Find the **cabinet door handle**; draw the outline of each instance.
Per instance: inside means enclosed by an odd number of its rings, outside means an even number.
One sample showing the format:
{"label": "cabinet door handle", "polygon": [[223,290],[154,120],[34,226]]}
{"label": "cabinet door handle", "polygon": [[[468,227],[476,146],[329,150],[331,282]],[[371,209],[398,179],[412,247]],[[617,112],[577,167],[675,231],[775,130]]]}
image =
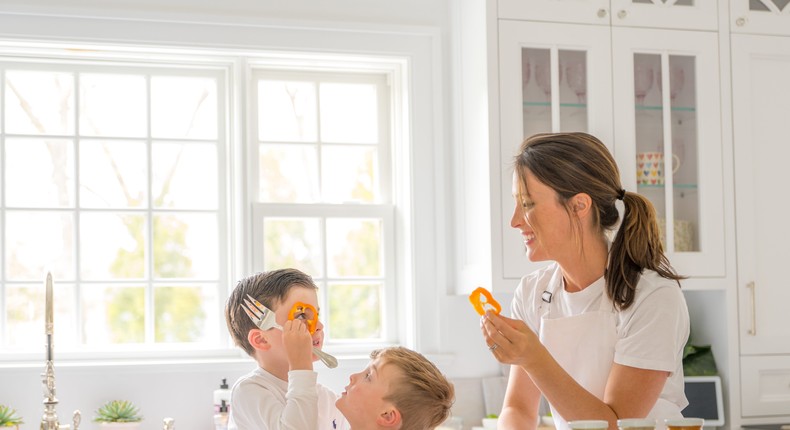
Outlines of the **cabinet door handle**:
{"label": "cabinet door handle", "polygon": [[749,335],[756,336],[756,286],[754,281],[752,281],[747,284],[746,288],[750,290],[751,308],[751,328],[747,332]]}

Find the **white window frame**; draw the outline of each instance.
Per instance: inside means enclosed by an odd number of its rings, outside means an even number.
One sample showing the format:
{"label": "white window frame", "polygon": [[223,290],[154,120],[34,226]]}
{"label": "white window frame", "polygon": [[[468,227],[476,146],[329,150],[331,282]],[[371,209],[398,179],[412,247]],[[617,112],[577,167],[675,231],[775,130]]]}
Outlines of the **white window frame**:
{"label": "white window frame", "polygon": [[[155,208],[150,205],[151,195],[147,196],[149,204],[141,208],[81,208],[79,204],[79,187],[75,187],[74,206],[58,208],[13,208],[12,211],[23,210],[74,213],[74,279],[53,279],[54,283],[63,282],[74,284],[75,317],[79,318],[81,307],[77,298],[83,286],[97,283],[111,285],[140,284],[146,288],[146,319],[145,326],[146,340],[153,336],[153,315],[149,315],[153,306],[153,291],[156,284],[180,285],[185,283],[216,284],[219,306],[215,311],[222,314],[227,292],[222,287],[227,285],[230,262],[228,250],[231,246],[228,221],[234,211],[234,204],[228,204],[228,185],[232,180],[230,167],[227,162],[231,144],[228,132],[228,99],[224,96],[231,93],[233,65],[223,57],[164,55],[153,54],[140,55],[118,51],[102,54],[65,53],[50,49],[27,49],[23,55],[4,46],[0,51],[0,64],[10,67],[32,65],[37,70],[82,74],[107,73],[131,74],[145,76],[147,80],[151,75],[162,76],[183,75],[216,79],[218,99],[217,112],[218,123],[216,140],[210,142],[217,144],[217,209],[179,209]],[[142,214],[149,222],[156,213],[213,213],[217,214],[218,252],[218,273],[216,279],[155,279],[153,273],[153,254],[146,255],[146,276],[140,279],[82,280],[80,273],[80,224],[78,220],[81,213],[100,213],[104,212]],[[98,346],[78,346],[76,351],[63,352],[62,343],[57,355],[67,359],[106,357],[183,357],[228,355],[229,336],[224,327],[224,315],[217,319],[221,325],[217,342],[214,346],[149,342]],[[26,137],[65,139],[77,142],[84,139],[90,141],[101,137],[79,135],[76,127],[72,135],[22,135]],[[152,142],[178,141],[183,139],[156,138],[149,135],[127,139],[137,141],[145,141],[149,153],[147,170],[150,184],[151,166],[150,154]],[[24,351],[0,355],[0,362],[8,360],[33,360],[40,354]],[[0,329],[5,329],[5,298],[0,295]],[[40,281],[11,281],[18,285],[43,285],[44,273]],[[5,210],[0,215],[0,236],[5,232]],[[153,241],[153,232],[149,227],[146,231],[148,247]],[[4,264],[6,249],[0,249],[0,264]],[[78,163],[74,163],[72,177],[77,178]],[[84,322],[78,321],[77,341],[82,339],[79,329]],[[79,122],[79,106],[75,104],[75,120]],[[75,142],[75,161],[78,157],[78,146]],[[0,281],[5,281],[5,266],[0,271],[4,275]],[[3,89],[0,84],[0,97],[4,97]],[[151,100],[147,99],[149,114]],[[58,321],[54,321],[57,333]]]}
{"label": "white window frame", "polygon": [[[440,331],[444,310],[440,300],[451,290],[447,255],[448,243],[448,227],[446,171],[449,167],[448,146],[444,134],[447,118],[443,116],[445,87],[441,72],[442,46],[440,32],[438,28],[390,26],[386,29],[332,24],[317,26],[284,25],[280,22],[268,22],[259,17],[220,22],[152,20],[115,20],[111,18],[4,13],[0,12],[0,26],[3,30],[3,46],[6,51],[28,56],[31,48],[45,48],[61,53],[77,49],[107,54],[120,46],[127,51],[120,58],[130,55],[154,57],[178,53],[198,57],[206,53],[226,58],[227,62],[234,63],[238,55],[266,57],[269,62],[288,61],[292,66],[296,59],[309,63],[306,57],[363,57],[396,64],[392,86],[400,86],[401,99],[393,101],[393,118],[403,118],[404,130],[393,130],[395,137],[404,143],[395,151],[406,174],[395,187],[398,210],[394,215],[397,245],[396,268],[399,278],[398,302],[403,312],[397,316],[401,343],[437,358],[443,351]],[[252,270],[250,230],[250,211],[239,210],[228,214],[228,234],[232,238],[228,250],[229,265],[228,288]],[[232,124],[227,131],[233,144],[227,160],[232,176],[228,198],[249,201],[245,177],[250,161],[239,140],[248,124]],[[230,116],[241,114],[248,108],[240,102],[246,84],[240,83],[229,97]],[[230,345],[222,356],[245,357]],[[237,67],[229,80],[242,81],[244,72]],[[175,360],[190,356],[188,352],[182,355],[169,354]],[[346,361],[356,371],[359,363]],[[92,358],[113,358],[94,354]]]}
{"label": "white window frame", "polygon": [[[379,94],[378,119],[379,127],[378,148],[380,202],[339,204],[315,203],[286,204],[259,202],[257,193],[259,189],[259,150],[258,128],[255,122],[258,117],[257,104],[252,103],[248,117],[251,123],[248,129],[247,145],[250,163],[250,198],[252,209],[252,271],[262,271],[264,262],[263,241],[263,222],[266,217],[341,218],[377,218],[382,220],[383,261],[384,268],[382,303],[384,310],[382,321],[383,332],[380,340],[336,341],[330,336],[325,339],[325,349],[335,354],[363,354],[373,349],[401,343],[403,337],[402,328],[397,326],[397,315],[406,311],[404,304],[399,304],[399,292],[404,288],[397,275],[397,245],[395,224],[397,207],[393,197],[397,193],[393,186],[394,178],[408,176],[400,166],[404,163],[396,157],[395,149],[404,144],[402,138],[403,118],[392,114],[394,101],[402,98],[400,85],[388,85],[403,73],[402,62],[359,58],[346,58],[340,56],[333,58],[314,59],[305,57],[304,61],[290,62],[279,59],[250,60],[247,68],[250,79],[249,85],[252,102],[256,102],[257,82],[262,79],[290,79],[301,81],[360,83],[376,85]],[[319,293],[326,300],[327,288],[319,288]],[[324,269],[324,275],[317,278],[332,281]],[[325,252],[321,266],[327,268]],[[321,238],[322,249],[325,249],[325,238]],[[321,165],[319,153],[319,170]]]}

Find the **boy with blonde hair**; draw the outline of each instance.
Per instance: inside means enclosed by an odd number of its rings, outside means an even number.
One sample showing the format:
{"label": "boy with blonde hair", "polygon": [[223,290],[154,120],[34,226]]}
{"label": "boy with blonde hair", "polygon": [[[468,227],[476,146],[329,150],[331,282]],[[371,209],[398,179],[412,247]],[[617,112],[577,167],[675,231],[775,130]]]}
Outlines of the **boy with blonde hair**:
{"label": "boy with blonde hair", "polygon": [[454,399],[454,387],[433,363],[420,354],[404,347],[392,347],[374,351],[371,355],[371,362],[362,372],[351,375],[349,384],[336,403],[337,407],[345,416],[353,430],[426,430],[433,429],[448,418]]}
{"label": "boy with blonde hair", "polygon": [[[318,311],[317,287],[310,276],[296,269],[284,269],[255,274],[241,280],[229,297],[225,309],[226,324],[235,343],[256,361],[258,367],[238,380],[232,388],[228,430],[272,430],[276,429],[325,430],[349,429],[348,424],[334,404],[338,396],[327,388],[317,383],[317,374],[313,369],[313,362],[318,359],[312,352],[312,347],[321,348],[324,334],[323,325],[318,319],[318,314],[314,315],[315,332],[311,334],[306,323],[296,318],[289,320],[289,312],[299,302],[309,305]],[[243,304],[247,295],[253,297],[273,312],[282,330],[274,328],[265,331],[258,329],[244,311]]]}

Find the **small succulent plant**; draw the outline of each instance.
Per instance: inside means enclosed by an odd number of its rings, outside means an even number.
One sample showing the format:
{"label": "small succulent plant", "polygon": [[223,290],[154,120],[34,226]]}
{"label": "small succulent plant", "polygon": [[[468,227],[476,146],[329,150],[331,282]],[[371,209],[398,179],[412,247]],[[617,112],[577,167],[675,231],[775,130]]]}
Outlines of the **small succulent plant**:
{"label": "small succulent plant", "polygon": [[22,419],[16,415],[16,410],[12,409],[8,406],[0,405],[0,427],[14,427],[19,425],[23,423]]}
{"label": "small succulent plant", "polygon": [[139,409],[131,402],[124,400],[112,400],[101,406],[96,412],[95,422],[137,422],[142,421],[143,417],[139,413]]}

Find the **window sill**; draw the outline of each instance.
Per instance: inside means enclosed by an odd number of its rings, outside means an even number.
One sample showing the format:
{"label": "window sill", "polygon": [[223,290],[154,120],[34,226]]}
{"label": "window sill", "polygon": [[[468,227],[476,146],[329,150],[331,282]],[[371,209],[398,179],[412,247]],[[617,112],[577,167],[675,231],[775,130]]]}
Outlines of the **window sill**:
{"label": "window sill", "polygon": [[[85,371],[98,372],[105,370],[127,373],[137,372],[152,373],[165,371],[196,372],[211,371],[221,368],[230,371],[245,371],[250,369],[253,364],[252,359],[246,356],[241,356],[234,351],[233,356],[188,358],[183,357],[155,358],[76,358],[56,360],[55,365],[56,372],[61,373],[81,372]],[[358,372],[365,368],[369,361],[369,356],[364,354],[346,354],[337,356],[339,364],[338,369],[346,372]],[[23,369],[44,369],[45,365],[43,360],[23,360],[0,362],[0,375],[7,372],[13,372]],[[440,369],[446,368],[455,362],[455,354],[423,354]],[[318,360],[313,368],[320,373],[326,368]]]}

